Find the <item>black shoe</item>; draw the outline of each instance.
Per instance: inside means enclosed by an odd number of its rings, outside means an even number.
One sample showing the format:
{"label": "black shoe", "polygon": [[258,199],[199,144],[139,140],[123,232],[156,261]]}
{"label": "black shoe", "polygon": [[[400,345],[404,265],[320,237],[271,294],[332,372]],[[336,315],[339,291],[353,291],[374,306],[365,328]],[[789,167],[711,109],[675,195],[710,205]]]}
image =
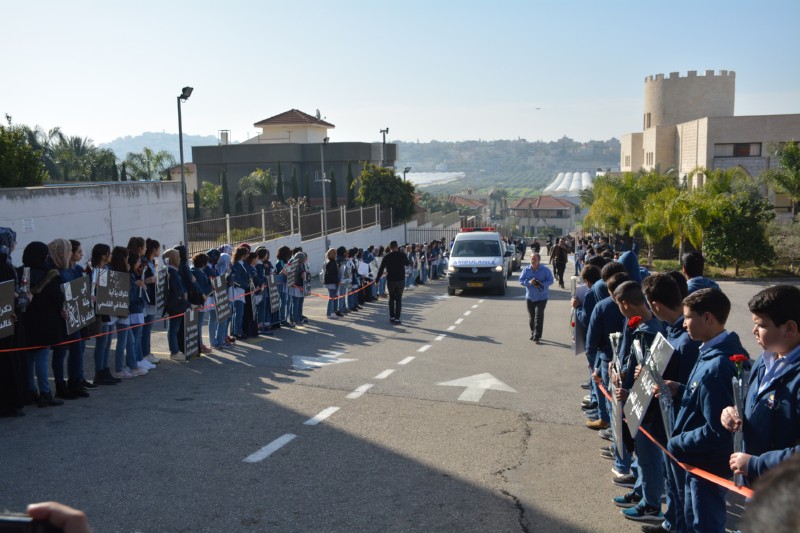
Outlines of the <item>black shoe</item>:
{"label": "black shoe", "polygon": [[64,404],[64,402],[58,399],[54,399],[51,393],[44,393],[39,396],[38,407],[42,408],[45,407],[56,406],[60,406]]}
{"label": "black shoe", "polygon": [[79,383],[85,389],[90,390],[98,388],[98,385],[96,385],[84,379],[81,379]]}
{"label": "black shoe", "polygon": [[334,314],[339,317],[343,317],[343,313],[342,312],[337,310]]}
{"label": "black shoe", "polygon": [[671,533],[676,533],[677,531],[676,529],[668,530],[663,526],[663,523],[659,524],[643,524],[641,527],[641,531],[645,533],[667,533],[668,531]]}
{"label": "black shoe", "polygon": [[[94,379],[94,384],[99,385],[116,385],[118,381],[116,380],[119,378],[114,378],[110,373],[110,369],[104,369],[97,372]],[[118,380],[121,381],[121,379]]]}
{"label": "black shoe", "polygon": [[78,382],[70,381],[67,386],[69,390],[79,398],[86,398],[90,396],[87,390]]}
{"label": "black shoe", "polygon": [[[67,382],[62,380],[57,380],[55,383],[56,393],[55,397],[62,399],[69,400],[73,400],[78,398],[77,394],[67,386]],[[42,406],[40,403],[40,407]]]}
{"label": "black shoe", "polygon": [[595,402],[591,402],[586,404],[583,404],[581,408],[585,411],[597,410],[598,404]]}
{"label": "black shoe", "polygon": [[534,337],[533,340],[535,344],[540,344],[540,338],[538,337]]}
{"label": "black shoe", "polygon": [[402,322],[401,319],[397,318],[396,320],[395,318],[395,324],[399,325],[403,323]]}
{"label": "black shoe", "polygon": [[27,405],[34,405],[38,404],[40,397],[40,396],[37,391],[33,390],[35,391],[28,391],[25,403]]}
{"label": "black shoe", "polygon": [[589,381],[586,382],[581,384],[580,387],[585,390],[590,390],[591,388],[591,382]]}

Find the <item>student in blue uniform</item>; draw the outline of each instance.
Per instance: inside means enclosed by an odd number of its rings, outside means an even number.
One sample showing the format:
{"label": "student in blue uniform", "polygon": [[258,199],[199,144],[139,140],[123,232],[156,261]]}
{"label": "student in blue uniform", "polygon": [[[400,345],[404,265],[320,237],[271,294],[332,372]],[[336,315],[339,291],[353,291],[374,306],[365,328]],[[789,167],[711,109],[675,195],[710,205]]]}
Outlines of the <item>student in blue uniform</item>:
{"label": "student in blue uniform", "polygon": [[[737,375],[736,365],[728,359],[734,354],[747,354],[736,333],[728,332],[725,327],[731,306],[729,299],[721,291],[714,289],[701,289],[684,298],[684,327],[692,339],[702,341],[699,358],[686,385],[665,382],[680,400],[681,405],[667,449],[676,459],[724,478],[730,476],[729,458],[733,450],[732,434],[724,428],[720,420],[720,414],[724,408],[733,404],[732,378]],[[721,533],[725,531],[726,513],[726,489],[691,473],[686,474],[684,517],[687,527],[697,533]]]}
{"label": "student in blue uniform", "polygon": [[738,417],[733,406],[725,407],[720,421],[730,431],[743,430],[743,452],[730,455],[729,465],[733,474],[744,474],[749,483],[800,451],[800,288],[788,285],[777,285],[761,291],[750,300],[749,305],[754,324],[753,332],[764,351],[751,370],[743,417]]}

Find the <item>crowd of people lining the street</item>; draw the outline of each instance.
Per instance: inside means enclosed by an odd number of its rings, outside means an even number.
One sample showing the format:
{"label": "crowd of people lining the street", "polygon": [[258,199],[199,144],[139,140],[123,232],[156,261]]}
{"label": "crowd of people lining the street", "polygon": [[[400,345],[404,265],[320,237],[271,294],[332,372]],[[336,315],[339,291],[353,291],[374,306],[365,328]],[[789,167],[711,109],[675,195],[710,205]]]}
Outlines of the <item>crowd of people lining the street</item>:
{"label": "crowd of people lining the street", "polygon": [[[317,262],[323,270],[312,273],[311,261],[301,248],[279,247],[273,261],[269,250],[263,246],[253,248],[248,244],[224,245],[190,257],[184,245],[164,250],[158,240],[132,236],[126,247],[95,244],[86,260],[80,241],[57,238],[50,243],[30,242],[22,252],[22,265],[14,266],[11,257],[16,245],[15,231],[0,227],[0,282],[14,281],[13,335],[0,339],[0,417],[22,416],[24,405],[59,406],[63,401],[88,397],[90,390],[146,374],[156,368],[161,359],[152,350],[153,327],[166,321],[169,357],[185,362],[184,313],[191,308],[198,314],[197,343],[199,353],[228,350],[238,341],[262,335],[271,337],[282,328],[293,328],[310,323],[304,312],[304,299],[311,295],[327,298],[326,319],[333,320],[362,310],[365,304],[379,298],[388,298],[391,324],[400,323],[402,292],[445,276],[446,239],[425,243],[361,248],[332,247]],[[112,271],[131,277],[128,304],[124,317],[97,313],[94,323],[67,335],[64,284],[86,275],[94,298],[101,272]],[[232,311],[218,320],[214,286],[215,277],[227,296]],[[162,288],[163,309],[157,308],[158,268],[166,268],[166,282]],[[86,376],[84,353],[93,343],[94,376]],[[318,274],[326,295],[311,291],[311,279]],[[52,374],[55,388],[52,392],[49,379]]]}
{"label": "crowd of people lining the street", "polygon": [[[563,286],[560,247],[574,255],[576,271],[588,290],[581,298],[572,298],[574,334],[582,335],[590,378],[580,385],[589,391],[581,403],[588,428],[597,431],[606,444],[600,448],[600,457],[612,463],[611,480],[621,491],[609,501],[628,519],[642,523],[642,531],[726,532],[726,503],[729,487],[710,481],[703,471],[746,488],[756,487],[755,497],[745,514],[743,531],[796,531],[799,523],[795,505],[784,505],[795,500],[800,465],[800,289],[790,284],[774,285],[759,292],[747,304],[754,323],[752,332],[764,353],[753,359],[742,345],[736,332],[725,329],[732,302],[714,281],[704,277],[704,257],[697,251],[683,255],[680,272],[651,273],[639,264],[636,247],[613,246],[607,238],[564,239],[546,243],[556,277],[534,256],[519,280],[526,289],[531,321],[531,339],[538,342],[542,334],[542,315],[549,285],[557,281]],[[642,371],[653,375],[652,399],[635,434],[621,419],[625,414],[613,404],[624,405]],[[674,350],[665,368],[648,365],[648,349],[660,333]],[[738,406],[732,380],[742,380]],[[759,495],[763,487],[766,493],[784,499],[784,504]],[[676,460],[701,470],[685,471]],[[537,240],[531,246],[536,257],[540,246]],[[668,394],[671,402],[662,401],[661,394]]]}

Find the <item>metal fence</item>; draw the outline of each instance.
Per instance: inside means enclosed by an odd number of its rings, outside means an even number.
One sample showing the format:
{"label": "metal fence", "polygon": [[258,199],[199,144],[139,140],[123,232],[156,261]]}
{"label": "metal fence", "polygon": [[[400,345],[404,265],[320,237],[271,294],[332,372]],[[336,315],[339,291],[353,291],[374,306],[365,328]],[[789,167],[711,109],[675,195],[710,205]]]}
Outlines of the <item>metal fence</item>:
{"label": "metal fence", "polygon": [[[325,217],[327,234],[336,233],[344,230],[350,232],[381,224],[384,229],[392,225],[391,209],[382,210],[377,206],[361,207],[348,210],[343,207],[328,209],[324,211],[297,207],[278,209],[262,209],[257,212],[192,221],[188,223],[189,252],[192,254],[228,243],[245,242],[249,241],[262,242],[283,236],[299,234],[302,241],[322,237],[323,217]],[[383,221],[388,218],[388,226]]]}

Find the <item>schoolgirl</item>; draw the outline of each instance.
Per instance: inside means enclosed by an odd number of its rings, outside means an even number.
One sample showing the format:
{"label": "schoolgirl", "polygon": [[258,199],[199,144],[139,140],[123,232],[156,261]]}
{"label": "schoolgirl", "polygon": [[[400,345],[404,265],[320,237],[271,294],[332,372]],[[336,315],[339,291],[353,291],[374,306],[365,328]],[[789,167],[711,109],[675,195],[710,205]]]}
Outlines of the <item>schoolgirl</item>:
{"label": "schoolgirl", "polygon": [[[199,345],[201,353],[208,353],[213,350],[203,342],[203,328],[205,321],[205,317],[208,312],[206,309],[211,309],[213,305],[213,291],[207,271],[209,256],[204,253],[199,253],[192,257],[192,265],[191,272],[200,291],[205,297],[205,301],[202,307],[197,310],[198,314],[198,325]],[[210,333],[210,344],[214,344]]]}
{"label": "schoolgirl", "polygon": [[146,289],[146,299],[144,323],[142,327],[141,340],[141,346],[142,358],[153,364],[158,364],[161,360],[151,352],[151,340],[152,328],[157,316],[156,296],[157,286],[157,277],[158,267],[157,262],[160,255],[160,243],[156,240],[148,238],[145,242],[145,248],[144,257],[147,261],[145,267],[143,275]]}
{"label": "schoolgirl", "polygon": [[180,255],[177,249],[171,249],[163,252],[162,257],[168,269],[167,274],[167,293],[165,297],[165,313],[170,317],[168,323],[168,344],[171,358],[181,362],[186,361],[185,356],[180,349],[179,340],[179,332],[183,324],[183,314],[190,306],[186,289],[178,269],[180,262]]}
{"label": "schoolgirl", "polygon": [[280,295],[281,301],[281,305],[279,313],[279,325],[286,327],[294,327],[289,318],[290,316],[288,312],[290,299],[288,292],[289,285],[286,274],[284,270],[291,259],[291,249],[287,246],[281,246],[276,253],[276,261],[274,271],[275,274],[274,279]]}
{"label": "schoolgirl", "polygon": [[233,304],[233,318],[231,332],[231,336],[236,339],[243,338],[243,330],[245,311],[245,293],[249,290],[250,280],[248,270],[245,261],[249,252],[246,247],[238,247],[235,252],[229,275],[231,290],[229,294],[230,299]]}
{"label": "schoolgirl", "polygon": [[[108,364],[110,353],[111,338],[116,326],[116,317],[105,315],[98,315],[97,319],[100,325],[98,333],[95,339],[95,345],[93,355],[94,359],[95,373],[93,383],[99,385],[113,385],[122,380],[112,377]],[[107,244],[98,243],[93,246],[90,263],[87,267],[92,277],[92,298],[96,297],[96,290],[101,272],[109,269],[108,263],[111,256],[111,249]]]}
{"label": "schoolgirl", "polygon": [[294,272],[289,290],[289,293],[292,299],[292,304],[293,322],[297,325],[310,322],[303,314],[303,306],[306,290],[306,286],[310,279],[310,275],[307,265],[307,255],[303,252],[297,252],[293,257],[291,262]]}
{"label": "schoolgirl", "polygon": [[[120,379],[127,379],[146,374],[147,370],[139,369],[135,362],[135,357],[130,357],[134,354],[129,354],[128,363],[133,365],[129,368],[125,367],[125,357],[128,346],[128,338],[132,334],[130,326],[131,325],[130,316],[119,316],[117,319],[117,341],[115,349],[115,354],[114,369],[111,373],[112,377]],[[109,265],[111,270],[119,273],[122,275],[130,275],[130,267],[128,261],[128,249],[118,246],[113,248]],[[131,298],[135,292],[132,286],[129,291],[129,304]]]}

